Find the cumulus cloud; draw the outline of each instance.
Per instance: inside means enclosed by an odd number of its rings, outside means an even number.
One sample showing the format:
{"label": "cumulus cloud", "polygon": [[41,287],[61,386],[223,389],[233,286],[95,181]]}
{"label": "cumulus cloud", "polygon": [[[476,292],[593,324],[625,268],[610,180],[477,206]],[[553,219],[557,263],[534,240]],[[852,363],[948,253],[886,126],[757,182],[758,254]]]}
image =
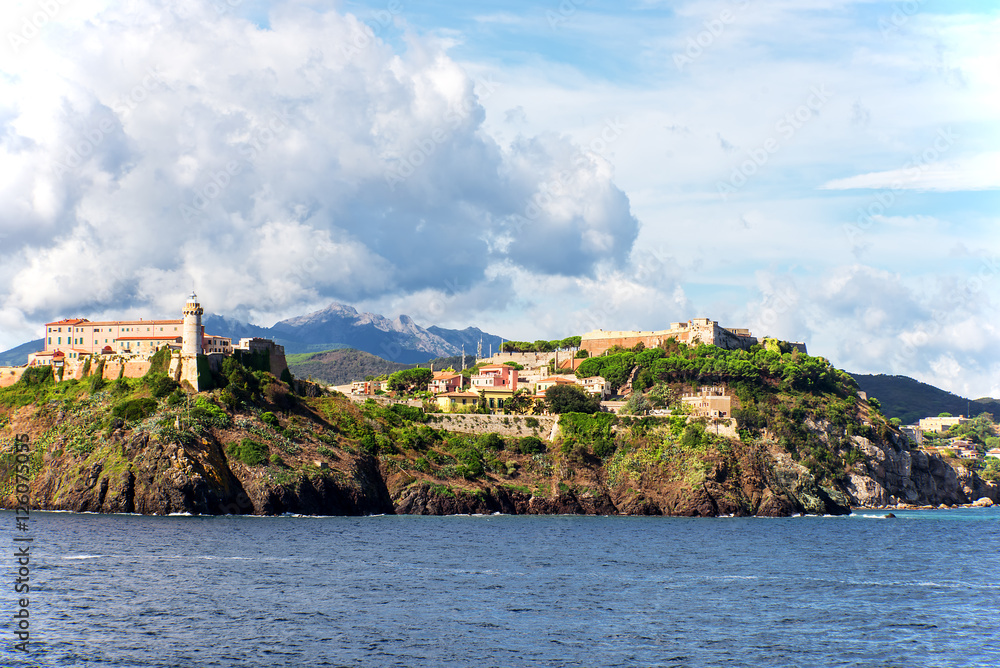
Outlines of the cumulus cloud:
{"label": "cumulus cloud", "polygon": [[11,322],[143,306],[161,312],[174,312],[178,295],[194,286],[216,312],[253,314],[259,320],[328,300],[369,301],[445,291],[448,280],[475,294],[491,265],[506,263],[537,275],[592,276],[602,266],[620,266],[627,258],[639,228],[624,193],[614,185],[610,165],[559,136],[523,137],[503,147],[485,130],[482,102],[500,84],[472,78],[432,42],[407,34],[402,51],[372,37],[369,28],[352,15],[313,10],[293,2],[276,6],[264,27],[206,4],[151,0],[123,8],[115,6],[57,17],[21,57],[4,61],[0,87],[0,204],[3,210],[1,310]]}
{"label": "cumulus cloud", "polygon": [[782,339],[807,341],[810,353],[828,357],[839,367],[859,373],[883,373],[907,375],[963,395],[982,396],[984,387],[995,394],[1000,366],[993,352],[1000,330],[989,317],[998,307],[990,287],[997,277],[995,272],[982,278],[964,279],[942,276],[932,283],[914,282],[901,275],[858,263],[805,277],[769,272],[758,273],[759,300],[747,307],[754,333],[774,335]]}

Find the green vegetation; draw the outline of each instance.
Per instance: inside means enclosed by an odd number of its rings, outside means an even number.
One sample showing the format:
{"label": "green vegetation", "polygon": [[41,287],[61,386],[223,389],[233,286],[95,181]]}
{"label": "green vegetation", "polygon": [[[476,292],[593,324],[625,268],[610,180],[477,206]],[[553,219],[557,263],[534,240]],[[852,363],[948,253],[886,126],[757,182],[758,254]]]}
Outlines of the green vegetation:
{"label": "green vegetation", "polygon": [[560,384],[549,388],[546,392],[546,404],[549,411],[556,414],[569,413],[594,413],[600,410],[600,400],[597,396],[589,394],[580,385],[570,384]]}
{"label": "green vegetation", "polygon": [[580,346],[581,340],[581,336],[573,336],[560,340],[554,340],[550,341],[540,340],[532,342],[514,341],[507,341],[502,344],[502,352],[517,352],[521,353],[538,352],[552,352],[558,350],[564,350],[575,349]]}
{"label": "green vegetation", "polygon": [[914,424],[921,418],[932,416],[945,412],[955,415],[977,415],[985,411],[1000,416],[1000,401],[989,397],[969,400],[905,376],[875,375],[852,374],[861,389],[869,396],[877,397],[881,401],[883,413],[888,417],[899,417],[903,424]]}
{"label": "green vegetation", "polygon": [[226,452],[228,456],[244,463],[249,466],[259,466],[268,462],[269,458],[269,449],[267,445],[249,438],[244,438],[238,443],[232,443],[227,447]]}
{"label": "green vegetation", "polygon": [[433,373],[428,369],[418,368],[396,371],[388,377],[388,386],[389,390],[405,394],[420,390],[426,390],[428,384],[433,379]]}

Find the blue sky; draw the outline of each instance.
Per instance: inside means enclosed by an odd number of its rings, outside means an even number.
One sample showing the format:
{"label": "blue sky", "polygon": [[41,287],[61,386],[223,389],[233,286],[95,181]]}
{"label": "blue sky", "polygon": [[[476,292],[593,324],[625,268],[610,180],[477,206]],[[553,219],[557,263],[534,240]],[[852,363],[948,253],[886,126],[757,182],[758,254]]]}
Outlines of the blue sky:
{"label": "blue sky", "polygon": [[0,59],[0,348],[34,338],[41,322],[64,315],[169,314],[193,284],[210,310],[266,324],[338,301],[391,316],[406,312],[422,325],[482,328],[510,338],[560,337],[593,329],[659,329],[696,316],[808,344],[810,350],[851,371],[906,374],[968,396],[1000,395],[997,310],[1000,183],[1000,56],[995,47],[1000,11],[994,2],[725,0],[702,2],[313,2],[306,0],[74,1],[39,19],[40,4],[25,0],[3,18]]}

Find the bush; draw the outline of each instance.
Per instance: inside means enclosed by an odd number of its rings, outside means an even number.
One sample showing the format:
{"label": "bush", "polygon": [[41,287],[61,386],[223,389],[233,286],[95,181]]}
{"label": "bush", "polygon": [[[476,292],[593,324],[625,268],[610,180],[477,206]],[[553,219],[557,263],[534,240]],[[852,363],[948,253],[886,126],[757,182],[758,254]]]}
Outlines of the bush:
{"label": "bush", "polygon": [[616,449],[616,445],[612,439],[604,438],[600,438],[594,443],[593,450],[595,455],[601,459],[605,459],[613,455]]}
{"label": "bush", "polygon": [[152,375],[148,374],[144,377],[144,381],[150,389],[152,396],[156,398],[161,398],[166,396],[179,387],[179,384],[165,374],[156,374]]}
{"label": "bush", "polygon": [[580,385],[566,385],[551,386],[546,392],[546,403],[550,412],[558,414],[572,412],[593,414],[600,410],[600,399],[587,393]]}
{"label": "bush", "polygon": [[493,431],[479,437],[478,442],[481,449],[486,450],[492,450],[496,451],[504,449],[505,443],[502,437]]}
{"label": "bush", "polygon": [[528,417],[525,421],[525,425],[530,428],[539,428],[540,424],[538,419],[533,417]]}
{"label": "bush", "polygon": [[265,412],[261,414],[261,420],[269,426],[277,428],[279,426],[279,422],[276,416],[271,412]]}
{"label": "bush", "polygon": [[546,451],[546,447],[544,443],[540,438],[533,436],[526,436],[519,440],[516,450],[522,454],[534,454],[543,453]]}
{"label": "bush", "polygon": [[181,389],[177,388],[167,397],[166,402],[169,406],[176,406],[181,404],[185,402],[187,396],[185,392]]}
{"label": "bush", "polygon": [[227,449],[227,453],[249,466],[258,466],[267,463],[269,459],[269,450],[267,445],[249,438],[243,438],[238,445],[232,443]]}
{"label": "bush", "polygon": [[155,412],[157,405],[156,400],[151,398],[142,398],[138,399],[127,400],[116,405],[112,410],[112,416],[128,421],[137,421],[147,418]]}
{"label": "bush", "polygon": [[269,461],[271,465],[281,467],[285,465],[285,464],[281,457],[276,453],[270,455]]}

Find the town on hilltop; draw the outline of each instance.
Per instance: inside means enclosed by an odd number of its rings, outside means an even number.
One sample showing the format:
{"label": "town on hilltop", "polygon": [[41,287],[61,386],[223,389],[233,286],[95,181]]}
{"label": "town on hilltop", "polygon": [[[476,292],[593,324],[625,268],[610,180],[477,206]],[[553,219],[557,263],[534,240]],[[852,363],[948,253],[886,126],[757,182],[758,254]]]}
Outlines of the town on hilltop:
{"label": "town on hilltop", "polygon": [[[528,343],[505,341],[500,352],[483,357],[480,349],[467,369],[463,354],[462,369],[409,369],[386,376],[357,380],[330,390],[339,390],[353,400],[405,403],[428,412],[499,415],[548,415],[554,413],[552,398],[558,395],[571,402],[589,398],[593,411],[652,416],[683,415],[711,420],[716,433],[737,437],[739,400],[725,383],[702,384],[694,381],[665,402],[649,403],[640,386],[634,389],[635,372],[615,384],[599,374],[580,372],[588,360],[619,352],[637,352],[674,345],[686,346],[709,345],[731,351],[749,351],[762,343],[784,352],[807,355],[804,342],[758,341],[747,328],[726,328],[707,318],[696,318],[656,331],[610,331],[599,329],[560,341]],[[12,386],[31,368],[50,367],[54,381],[79,380],[99,373],[105,380],[140,378],[150,371],[156,353],[168,352],[167,376],[196,392],[212,387],[209,375],[220,370],[225,357],[257,358],[255,365],[290,383],[291,378],[283,347],[270,339],[251,337],[234,342],[229,337],[207,334],[202,323],[203,309],[193,291],[181,310],[181,318],[92,321],[82,317],[62,319],[44,324],[43,349],[29,354],[25,365],[0,368],[0,387]],[[918,448],[967,460],[1000,459],[1000,446],[984,447],[965,433],[975,428],[977,418],[944,414],[897,426]]]}

